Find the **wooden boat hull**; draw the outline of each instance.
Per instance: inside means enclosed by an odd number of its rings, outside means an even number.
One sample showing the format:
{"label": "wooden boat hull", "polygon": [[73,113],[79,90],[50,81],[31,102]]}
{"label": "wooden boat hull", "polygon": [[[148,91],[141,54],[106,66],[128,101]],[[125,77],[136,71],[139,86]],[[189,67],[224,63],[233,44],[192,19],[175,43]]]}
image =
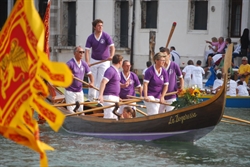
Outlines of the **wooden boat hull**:
{"label": "wooden boat hull", "polygon": [[[237,108],[250,108],[250,96],[247,97],[239,96],[234,97],[228,96],[226,98],[226,107]],[[209,99],[213,97],[213,95],[205,95],[207,96],[203,96],[199,98],[202,99],[204,101]]]}
{"label": "wooden boat hull", "polygon": [[[224,112],[225,104],[225,93],[223,88],[219,93],[212,98],[205,101],[196,105],[191,106],[177,110],[166,113],[148,116],[139,117],[131,119],[116,120],[112,119],[107,119],[96,117],[85,115],[87,116],[74,116],[66,117],[63,125],[63,129],[70,133],[75,134],[91,136],[103,138],[108,139],[131,140],[145,140],[147,141],[164,139],[162,140],[180,141],[184,141],[193,142],[201,138],[214,129],[214,128],[220,121]],[[62,112],[66,114],[69,112],[64,108],[60,108]]]}

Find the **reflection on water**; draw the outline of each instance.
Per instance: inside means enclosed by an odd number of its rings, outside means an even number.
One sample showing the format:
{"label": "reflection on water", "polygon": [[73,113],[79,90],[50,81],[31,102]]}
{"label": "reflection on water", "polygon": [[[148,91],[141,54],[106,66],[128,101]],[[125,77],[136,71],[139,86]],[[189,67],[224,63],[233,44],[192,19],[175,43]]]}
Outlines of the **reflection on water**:
{"label": "reflection on water", "polygon": [[[69,134],[62,130],[56,133],[51,130],[48,125],[44,125],[40,126],[41,136],[41,140],[55,148],[55,151],[48,151],[49,165],[52,166],[89,166],[100,167],[105,166],[110,167],[114,166],[116,167],[131,166],[154,167],[152,166],[163,167],[168,166],[172,167],[187,166],[193,167],[206,166],[218,167],[223,166],[240,167],[246,167],[250,166],[250,127],[221,123],[213,131],[203,138],[194,143],[182,143],[158,141],[150,142],[132,142],[107,140],[96,138]],[[39,155],[36,153],[22,146],[16,144],[0,136],[0,166],[39,166]],[[227,108],[225,114],[250,120],[250,113],[249,109],[233,109]]]}

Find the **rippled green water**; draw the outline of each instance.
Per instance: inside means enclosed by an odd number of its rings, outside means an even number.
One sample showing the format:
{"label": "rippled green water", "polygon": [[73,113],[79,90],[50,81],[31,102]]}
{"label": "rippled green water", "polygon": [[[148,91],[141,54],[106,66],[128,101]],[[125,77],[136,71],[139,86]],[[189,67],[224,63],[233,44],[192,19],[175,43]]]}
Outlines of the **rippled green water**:
{"label": "rippled green water", "polygon": [[[221,123],[213,131],[203,138],[193,144],[189,143],[161,142],[133,142],[106,140],[97,138],[74,135],[71,135],[62,130],[56,133],[51,130],[48,125],[44,125],[40,126],[41,136],[41,140],[55,148],[55,151],[48,151],[47,154],[49,161],[49,166],[72,166],[95,167],[122,167],[126,166],[155,167],[153,166],[162,167],[177,167],[181,166],[194,167],[206,166],[217,167],[250,167],[250,126],[243,126]],[[16,144],[0,136],[0,166],[39,166],[39,155],[25,147]],[[227,108],[225,114],[250,120],[250,109],[237,109]]]}

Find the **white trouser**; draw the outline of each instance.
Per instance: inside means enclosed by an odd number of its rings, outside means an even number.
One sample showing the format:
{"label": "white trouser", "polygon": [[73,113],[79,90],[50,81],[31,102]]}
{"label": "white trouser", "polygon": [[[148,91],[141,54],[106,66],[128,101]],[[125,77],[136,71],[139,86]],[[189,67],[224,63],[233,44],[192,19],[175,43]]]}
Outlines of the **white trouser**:
{"label": "white trouser", "polygon": [[[125,107],[130,107],[134,109],[136,112],[136,107],[134,106],[131,107],[130,105],[121,105],[118,110],[118,113],[121,114],[122,114]],[[130,104],[134,104],[135,106],[136,102]]]}
{"label": "white trouser", "polygon": [[[75,103],[77,101],[80,103],[84,102],[84,94],[81,90],[81,92],[74,92],[66,90],[65,91],[65,99],[67,104]],[[73,109],[75,108],[75,104],[74,106],[67,106],[67,109],[72,113],[74,113]],[[76,110],[80,112],[83,111],[83,105],[79,105],[81,106]]]}
{"label": "white trouser", "polygon": [[[114,112],[113,111],[115,107],[109,107],[111,108],[104,109],[104,118],[117,119],[118,119],[116,115],[112,113]],[[119,102],[119,98],[118,96],[110,95],[104,95],[103,98],[104,100],[108,100],[112,101]],[[103,102],[104,107],[105,106],[114,105],[114,103],[108,102]]]}
{"label": "white trouser", "polygon": [[184,78],[184,87],[187,88],[191,87],[191,77],[188,77]]}
{"label": "white trouser", "polygon": [[[94,79],[94,86],[98,88],[98,89],[100,88],[100,84],[103,78],[105,72],[110,65],[110,61],[108,61],[95,65],[91,66],[90,69],[93,75]],[[88,98],[91,102],[94,98],[98,98],[99,96],[99,91],[96,90],[92,88],[89,88],[88,94]],[[99,62],[102,60],[95,60],[91,58],[90,60],[90,64],[97,63],[95,62]]]}
{"label": "white trouser", "polygon": [[[176,107],[168,105],[160,104],[159,111],[159,113],[164,113],[166,109],[166,113],[167,112],[171,111]],[[172,99],[165,100],[165,102],[171,104],[175,101],[176,101],[176,98],[172,98]]]}
{"label": "white trouser", "polygon": [[[148,102],[144,101],[144,103],[146,106],[147,110],[147,114],[149,115],[153,115],[158,114],[159,109],[160,105],[159,103]],[[152,100],[156,101],[160,101],[160,100],[152,96],[148,96],[149,99]]]}

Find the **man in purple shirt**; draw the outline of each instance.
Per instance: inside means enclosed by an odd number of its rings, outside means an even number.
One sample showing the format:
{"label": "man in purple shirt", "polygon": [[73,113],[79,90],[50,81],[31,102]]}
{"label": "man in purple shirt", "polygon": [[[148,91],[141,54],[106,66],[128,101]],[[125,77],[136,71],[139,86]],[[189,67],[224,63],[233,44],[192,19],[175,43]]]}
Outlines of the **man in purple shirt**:
{"label": "man in purple shirt", "polygon": [[[104,76],[101,82],[100,87],[99,94],[99,98],[98,98],[103,105],[106,106],[114,104],[115,103],[105,102],[103,101],[105,100],[109,100],[119,102],[120,86],[120,79],[121,81],[120,73],[118,70],[122,65],[123,59],[124,58],[120,55],[117,54],[113,56],[112,61],[112,65],[105,71]],[[104,118],[118,119],[117,118],[117,116],[113,114],[113,111],[114,107],[109,107],[111,108],[104,109]]]}
{"label": "man in purple shirt", "polygon": [[[83,80],[84,78],[85,72],[88,76],[90,81],[89,85],[92,86],[93,86],[94,81],[93,76],[87,64],[82,59],[84,53],[83,49],[79,46],[74,48],[74,58],[70,59],[67,63],[68,67],[71,69],[72,73],[73,76]],[[65,97],[66,103],[71,104],[69,103],[74,103],[77,101],[80,103],[84,102],[84,95],[82,89],[82,84],[81,82],[77,80],[73,80],[72,84],[67,88],[65,90]],[[72,113],[74,113],[73,108],[74,110],[75,106],[68,106],[67,109]],[[78,111],[83,111],[83,105],[80,105]]]}
{"label": "man in purple shirt", "polygon": [[[85,59],[87,64],[90,65],[94,63],[101,62],[102,63],[91,66],[91,70],[93,74],[95,82],[95,87],[99,88],[100,86],[101,79],[102,79],[106,70],[110,65],[110,62],[108,61],[103,62],[101,61],[106,60],[112,60],[112,58],[115,52],[115,49],[114,44],[111,38],[107,33],[103,32],[103,21],[99,19],[97,19],[92,22],[92,25],[94,29],[94,33],[90,35],[87,39],[85,47]],[[91,100],[98,97],[98,92],[94,89],[90,88],[88,92],[88,98]],[[90,49],[92,48],[91,58],[89,58],[90,56]]]}
{"label": "man in purple shirt", "polygon": [[[180,84],[180,88],[183,89],[184,87],[184,80],[180,68],[175,62],[171,61],[170,60],[171,56],[170,51],[167,47],[163,53],[167,54],[166,55],[166,57],[165,68],[167,72],[167,74],[169,78],[169,84],[167,92],[168,93],[177,91],[178,87],[177,82],[177,77],[179,78]],[[161,104],[159,109],[159,113],[163,113],[166,109],[166,112],[171,111],[174,109],[174,106],[167,106],[163,104]],[[176,101],[176,94],[168,96],[165,96],[165,102],[170,104],[175,101]]]}
{"label": "man in purple shirt", "polygon": [[[142,95],[142,89],[141,84],[137,75],[134,73],[130,71],[131,67],[131,65],[129,61],[128,60],[124,60],[122,65],[123,71],[121,72],[120,73],[121,78],[120,83],[121,88],[120,91],[120,98],[123,99],[127,99],[127,95],[135,96],[136,95],[135,90],[135,88],[138,88],[140,95]],[[119,109],[119,113],[122,114],[124,107],[126,107],[126,105],[121,105]]]}

